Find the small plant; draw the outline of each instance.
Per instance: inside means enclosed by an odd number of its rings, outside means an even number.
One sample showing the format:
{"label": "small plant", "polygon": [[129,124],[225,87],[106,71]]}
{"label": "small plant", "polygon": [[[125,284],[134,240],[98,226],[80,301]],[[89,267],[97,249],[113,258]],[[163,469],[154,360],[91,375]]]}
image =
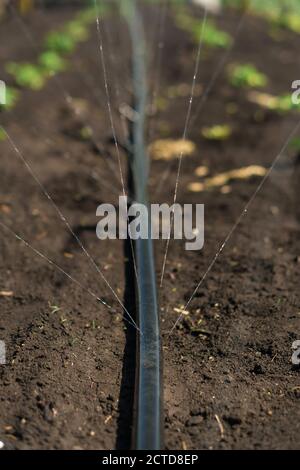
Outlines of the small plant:
{"label": "small plant", "polygon": [[192,34],[193,38],[198,42],[203,33],[203,43],[207,46],[213,48],[217,47],[221,48],[225,48],[230,45],[232,40],[229,34],[217,28],[216,24],[211,20],[206,22],[205,24],[187,13],[185,9],[181,8],[176,13],[175,18],[178,27]]}
{"label": "small plant", "polygon": [[296,137],[292,139],[289,145],[289,147],[292,151],[299,152],[300,150],[300,137]]}
{"label": "small plant", "polygon": [[[82,24],[87,24],[91,23],[95,21],[96,15],[95,8],[87,8],[77,14],[76,19],[78,21]],[[104,15],[108,11],[109,5],[102,3],[99,2],[98,7],[98,11],[100,15]]]}
{"label": "small plant", "polygon": [[80,138],[85,141],[86,141],[90,140],[93,136],[93,132],[90,126],[85,126],[80,129]]}
{"label": "small plant", "polygon": [[53,31],[48,34],[46,38],[46,46],[49,50],[54,51],[57,53],[63,54],[67,54],[73,52],[74,48],[75,48],[76,42],[72,36],[69,34],[70,33]]}
{"label": "small plant", "polygon": [[82,24],[88,24],[93,21],[94,21],[96,17],[95,12],[95,8],[89,8],[80,12],[76,15],[76,20],[74,21],[78,21]]}
{"label": "small plant", "polygon": [[292,31],[296,33],[300,33],[300,15],[295,14],[291,13],[285,13],[287,14],[279,15],[276,24],[277,25],[281,27]]}
{"label": "small plant", "polygon": [[7,64],[6,68],[7,72],[13,76],[17,85],[24,88],[29,88],[34,90],[38,90],[42,88],[45,82],[45,78],[41,67],[28,63],[21,63],[19,64],[11,62],[11,63]]}
{"label": "small plant", "polygon": [[6,135],[3,129],[0,127],[0,142],[5,141],[6,139]]}
{"label": "small plant", "polygon": [[66,26],[66,33],[72,37],[76,42],[85,41],[88,37],[88,33],[87,29],[83,24],[78,21],[73,21],[69,22]]}
{"label": "small plant", "polygon": [[259,0],[222,0],[225,7],[239,8],[246,9],[250,9],[251,13],[252,13],[265,18],[269,21],[274,28],[278,28],[290,30],[296,33],[300,33],[300,5],[298,0],[265,0],[263,1]]}
{"label": "small plant", "polygon": [[231,43],[231,36],[227,33],[217,28],[213,21],[207,21],[204,26],[202,22],[200,23],[197,22],[197,26],[195,25],[193,29],[193,33],[195,37],[198,41],[203,27],[203,43],[209,47],[216,48],[227,48]]}
{"label": "small plant", "polygon": [[17,102],[19,97],[19,92],[15,88],[6,86],[6,103],[1,105],[0,106],[0,110],[8,109],[6,110],[8,110],[13,108]]}
{"label": "small plant", "polygon": [[217,141],[221,141],[226,140],[230,137],[232,133],[232,128],[228,125],[217,125],[210,127],[206,127],[202,129],[202,133],[203,137],[209,140]]}
{"label": "small plant", "polygon": [[279,112],[287,112],[299,109],[299,105],[294,103],[293,102],[290,95],[288,94],[286,95],[284,95],[276,97],[276,105],[274,109]]}
{"label": "small plant", "polygon": [[47,51],[40,55],[39,62],[40,64],[45,71],[50,74],[57,73],[65,70],[66,68],[66,61],[58,54],[54,51]]}
{"label": "small plant", "polygon": [[284,95],[276,96],[265,93],[261,93],[256,91],[251,91],[248,95],[249,101],[272,111],[275,111],[279,113],[285,113],[296,110],[299,110],[299,105],[293,102],[292,98],[290,94]]}
{"label": "small plant", "polygon": [[229,80],[232,85],[239,88],[255,88],[264,87],[267,85],[268,81],[267,77],[262,73],[258,71],[254,65],[250,64],[243,65],[233,65],[229,67],[228,72]]}

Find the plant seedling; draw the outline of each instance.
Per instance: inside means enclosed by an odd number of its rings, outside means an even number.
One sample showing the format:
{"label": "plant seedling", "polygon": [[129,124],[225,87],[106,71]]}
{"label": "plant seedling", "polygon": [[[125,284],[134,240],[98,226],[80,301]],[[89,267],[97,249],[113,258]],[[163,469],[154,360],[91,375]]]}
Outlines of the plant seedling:
{"label": "plant seedling", "polygon": [[64,32],[60,32],[55,31],[51,32],[50,32],[46,38],[46,45],[49,50],[57,52],[57,53],[66,54],[73,52],[76,42],[73,37],[69,34]]}
{"label": "plant seedling", "polygon": [[43,71],[40,67],[33,64],[27,63],[23,63],[19,64],[11,62],[11,63],[7,64],[6,68],[7,72],[13,76],[15,80],[17,85],[23,88],[28,88],[34,90],[38,90],[42,88],[45,82],[45,78],[43,72]]}
{"label": "plant seedling", "polygon": [[202,129],[202,133],[203,137],[209,140],[216,141],[222,141],[226,140],[230,137],[232,133],[232,128],[228,125],[217,125],[210,127],[206,127]]}
{"label": "plant seedling", "polygon": [[193,33],[198,42],[202,29],[203,26],[203,43],[207,46],[213,48],[227,48],[231,43],[231,38],[229,34],[217,28],[213,21],[207,21],[204,28],[202,22],[200,23],[197,22],[197,26],[195,25],[193,29]]}
{"label": "plant seedling", "polygon": [[0,128],[0,142],[5,141],[6,139],[6,135],[2,128]]}
{"label": "plant seedling", "polygon": [[85,41],[88,37],[88,32],[86,27],[78,21],[72,21],[66,25],[66,33],[72,37],[76,42]]}
{"label": "plant seedling", "polygon": [[1,105],[0,106],[0,110],[8,110],[13,108],[17,102],[19,95],[19,91],[12,87],[6,87],[6,103]]}
{"label": "plant seedling", "polygon": [[275,111],[279,113],[285,113],[290,112],[295,110],[299,110],[299,105],[293,102],[291,95],[285,95],[275,96],[270,94],[257,92],[258,91],[251,91],[248,95],[248,99],[252,102],[272,111]]}
{"label": "plant seedling", "polygon": [[207,46],[213,48],[224,48],[228,47],[231,43],[232,39],[230,35],[226,32],[218,29],[214,22],[211,20],[206,21],[205,25],[200,21],[187,13],[182,7],[177,11],[175,16],[177,25],[182,29],[192,34],[193,38],[198,42],[203,33],[203,43]]}
{"label": "plant seedling", "polygon": [[233,65],[229,67],[228,72],[229,80],[232,85],[239,88],[255,88],[264,87],[267,85],[268,81],[267,77],[262,73],[258,71],[254,65],[250,64],[246,64],[242,65]]}
{"label": "plant seedling", "polygon": [[60,57],[61,56],[54,51],[47,51],[40,55],[39,62],[42,67],[47,73],[52,74],[60,72],[65,70],[66,68],[66,61]]}
{"label": "plant seedling", "polygon": [[296,137],[292,139],[289,145],[289,147],[292,151],[299,152],[300,152],[300,137]]}

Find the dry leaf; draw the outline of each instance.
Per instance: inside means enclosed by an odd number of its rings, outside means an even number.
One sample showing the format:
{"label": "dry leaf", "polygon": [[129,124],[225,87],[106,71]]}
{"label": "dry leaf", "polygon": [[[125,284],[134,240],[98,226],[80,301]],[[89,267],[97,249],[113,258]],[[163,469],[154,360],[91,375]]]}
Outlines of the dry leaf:
{"label": "dry leaf", "polygon": [[163,139],[162,140],[158,140],[152,143],[149,147],[149,152],[151,157],[155,160],[167,160],[176,159],[181,156],[186,156],[190,155],[196,151],[196,145],[192,141],[180,139],[181,140]]}
{"label": "dry leaf", "polygon": [[12,297],[14,295],[13,291],[0,291],[0,297]]}
{"label": "dry leaf", "polygon": [[262,177],[266,175],[267,169],[261,166],[255,165],[251,165],[251,166],[222,173],[210,178],[208,178],[202,183],[195,182],[188,185],[188,189],[193,192],[201,192],[210,189],[218,187],[226,187],[225,192],[228,188],[228,183],[233,180],[239,180],[248,179],[254,176]]}

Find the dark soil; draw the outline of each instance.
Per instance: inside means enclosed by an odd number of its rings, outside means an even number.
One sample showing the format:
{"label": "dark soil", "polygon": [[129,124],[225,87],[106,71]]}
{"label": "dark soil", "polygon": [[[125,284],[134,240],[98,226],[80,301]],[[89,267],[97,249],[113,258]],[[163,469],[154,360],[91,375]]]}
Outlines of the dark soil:
{"label": "dark soil", "polygon": [[[300,339],[299,312],[300,255],[299,168],[295,155],[284,155],[243,219],[189,307],[190,313],[172,334],[168,334],[179,314],[173,310],[185,304],[261,180],[256,178],[232,183],[232,193],[223,195],[219,190],[195,194],[186,189],[188,182],[198,181],[193,170],[205,163],[213,174],[253,164],[269,167],[300,117],[296,114],[279,115],[265,111],[257,121],[257,107],[248,102],[244,92],[230,87],[223,72],[215,85],[203,110],[190,130],[189,138],[197,144],[197,153],[183,160],[178,202],[205,203],[205,248],[200,252],[186,252],[183,242],[171,242],[164,284],[161,296],[165,383],[165,442],[168,449],[299,449],[300,397],[300,375],[291,363],[291,347],[294,340]],[[134,381],[135,340],[134,329],[123,320],[119,304],[74,241],[8,142],[1,144],[0,201],[1,220],[56,262],[85,286],[104,298],[118,313],[111,312],[1,228],[0,245],[0,291],[13,291],[12,297],[0,296],[0,339],[5,341],[8,349],[8,364],[0,367],[0,440],[10,449],[108,449],[129,447]],[[69,71],[50,81],[42,92],[24,92],[18,105],[12,112],[1,113],[1,121],[58,205],[121,299],[133,310],[133,294],[130,281],[128,248],[119,241],[100,242],[95,235],[96,209],[101,202],[116,202],[121,191],[117,163],[108,116],[96,35],[93,27],[90,40],[80,46],[72,58]],[[265,21],[249,16],[229,60],[255,63],[270,79],[267,91],[271,93],[288,93],[293,80],[299,78],[299,36],[283,31],[280,41],[272,39]],[[115,17],[105,20],[105,50],[113,53],[107,58],[117,133],[122,137],[118,108],[121,102],[130,103],[130,49],[125,24]],[[165,96],[169,86],[184,83],[190,86],[194,68],[196,48],[189,35],[175,28],[171,13],[167,17],[159,94]],[[187,97],[167,100],[167,108],[154,117],[154,138],[181,138],[188,104]],[[15,19],[0,25],[1,60],[32,60],[36,55]],[[26,19],[38,45],[47,30],[73,16],[71,10],[51,11],[46,14],[34,13]],[[81,119],[75,117],[63,98],[62,87],[75,98],[83,109],[83,118],[94,130],[101,153],[92,142],[80,139]],[[207,142],[200,136],[202,126],[226,122],[234,125],[234,135],[224,143]],[[206,51],[200,66],[200,81],[205,89],[224,51]],[[160,202],[172,202],[177,169],[175,161],[165,184],[153,199]],[[155,22],[157,10],[145,10],[150,63],[155,55]],[[151,173],[151,194],[154,194],[168,163],[154,161]],[[238,14],[228,12],[217,23],[232,34],[238,22]],[[156,247],[158,276],[162,265],[165,242],[157,242]],[[237,103],[238,111],[234,116],[227,114],[227,104]]]}

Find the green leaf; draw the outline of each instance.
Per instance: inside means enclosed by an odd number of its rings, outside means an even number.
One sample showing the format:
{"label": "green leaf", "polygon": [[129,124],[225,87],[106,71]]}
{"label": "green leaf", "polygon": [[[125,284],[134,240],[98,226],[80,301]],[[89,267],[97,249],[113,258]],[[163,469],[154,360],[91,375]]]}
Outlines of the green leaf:
{"label": "green leaf", "polygon": [[205,138],[209,140],[220,141],[228,139],[231,135],[232,134],[232,130],[230,126],[228,125],[217,125],[210,127],[206,127],[202,129],[202,134]]}
{"label": "green leaf", "polygon": [[54,51],[58,53],[67,54],[73,52],[73,51],[75,47],[76,43],[72,37],[68,34],[61,32],[50,32],[46,38],[46,45],[49,50]]}
{"label": "green leaf", "polygon": [[204,26],[202,22],[197,24],[197,25],[193,27],[193,32],[196,40],[198,41],[203,32],[203,43],[209,47],[223,48],[227,48],[231,43],[231,36],[227,33],[217,28],[215,24],[211,21],[207,21]]}
{"label": "green leaf", "polygon": [[49,73],[57,73],[65,70],[66,68],[66,62],[65,60],[61,58],[61,56],[54,51],[47,51],[40,55],[39,60],[40,65],[44,68],[43,69]]}
{"label": "green leaf", "polygon": [[19,96],[19,91],[12,87],[6,87],[6,104],[4,104],[0,105],[0,109],[7,110],[11,109],[14,107],[18,100]]}
{"label": "green leaf", "polygon": [[300,137],[296,137],[292,139],[289,145],[289,149],[290,148],[294,151],[295,151],[299,152],[300,150]]}
{"label": "green leaf", "polygon": [[40,67],[33,64],[27,63],[15,64],[17,63],[9,63],[6,67],[7,72],[11,74],[14,78],[17,85],[23,88],[29,88],[34,90],[38,90],[42,88],[45,82],[45,78],[43,74],[43,70]]}
{"label": "green leaf", "polygon": [[6,135],[3,129],[1,127],[0,129],[0,142],[5,141],[7,137],[6,136]]}
{"label": "green leaf", "polygon": [[67,34],[75,41],[77,42],[84,41],[88,38],[88,31],[86,27],[78,21],[72,21],[67,24],[65,29]]}
{"label": "green leaf", "polygon": [[267,85],[268,81],[267,77],[262,73],[257,70],[256,67],[251,64],[247,64],[243,65],[234,65],[229,67],[228,74],[230,83],[234,86],[237,87],[255,88],[264,87]]}

